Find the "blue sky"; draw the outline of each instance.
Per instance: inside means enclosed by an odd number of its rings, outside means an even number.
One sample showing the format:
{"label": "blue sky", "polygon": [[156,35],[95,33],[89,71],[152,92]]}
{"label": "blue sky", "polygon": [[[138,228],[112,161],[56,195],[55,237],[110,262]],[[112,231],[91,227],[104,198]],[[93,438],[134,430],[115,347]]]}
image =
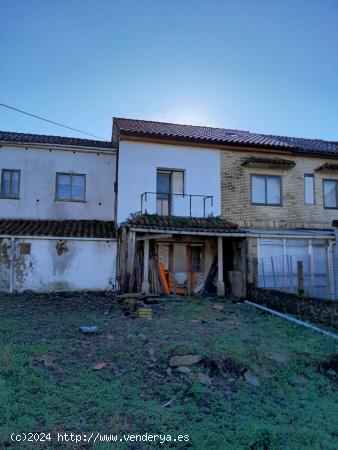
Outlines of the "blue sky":
{"label": "blue sky", "polygon": [[[2,22],[0,30],[0,102],[31,112],[110,139],[112,117],[117,116],[226,127],[265,133],[338,140],[338,0],[155,0],[20,0],[0,0]],[[16,131],[81,136],[76,133],[0,108],[0,129]]]}

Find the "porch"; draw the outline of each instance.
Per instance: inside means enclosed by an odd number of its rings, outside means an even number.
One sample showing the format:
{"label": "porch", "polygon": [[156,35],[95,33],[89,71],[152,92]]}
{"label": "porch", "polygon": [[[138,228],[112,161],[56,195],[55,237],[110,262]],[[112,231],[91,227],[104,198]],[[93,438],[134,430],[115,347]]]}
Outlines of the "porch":
{"label": "porch", "polygon": [[224,296],[227,292],[232,293],[240,297],[245,297],[246,275],[246,250],[245,235],[238,230],[237,226],[219,218],[210,217],[206,218],[174,217],[143,214],[129,220],[120,231],[118,275],[119,287],[122,292],[139,292],[147,294],[177,294],[192,295],[200,293],[211,295]]}

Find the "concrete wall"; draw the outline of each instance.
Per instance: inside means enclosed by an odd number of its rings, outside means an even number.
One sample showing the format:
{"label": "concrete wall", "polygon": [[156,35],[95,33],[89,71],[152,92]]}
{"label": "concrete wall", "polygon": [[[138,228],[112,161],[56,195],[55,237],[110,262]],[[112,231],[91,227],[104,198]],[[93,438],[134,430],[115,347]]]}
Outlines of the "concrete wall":
{"label": "concrete wall", "polygon": [[[0,243],[0,290],[9,292],[11,271],[13,290],[20,292],[28,289],[39,292],[83,290],[98,290],[113,289],[111,284],[115,284],[117,242],[113,241],[85,240],[60,240],[43,238],[35,239],[16,238],[14,246],[14,257],[13,270],[10,269],[11,239],[3,239]],[[31,244],[30,254],[20,254],[20,246],[23,243]]]}
{"label": "concrete wall", "polygon": [[[338,179],[338,174],[326,174],[314,171],[326,162],[332,163],[332,159],[317,158],[302,156],[291,156],[283,153],[271,155],[265,155],[260,152],[258,156],[278,157],[294,161],[297,165],[289,170],[253,168],[246,168],[241,165],[248,157],[253,156],[252,152],[224,150],[221,154],[222,177],[221,181],[222,203],[222,216],[244,227],[299,228],[316,228],[320,229],[331,228],[332,220],[338,218],[338,210],[325,209],[323,202],[323,179]],[[250,174],[263,174],[280,175],[282,179],[282,206],[261,206],[251,205]],[[304,204],[304,173],[314,174],[315,192],[315,205]],[[253,154],[257,156],[258,152]]]}
{"label": "concrete wall", "polygon": [[[0,177],[2,169],[15,169],[21,171],[20,182],[20,199],[0,199],[0,218],[43,219],[83,219],[114,220],[114,186],[116,166],[116,157],[114,153],[108,150],[90,152],[78,149],[61,150],[56,147],[42,148],[3,145],[0,149]],[[86,175],[86,202],[55,201],[55,194],[56,172],[72,172]]]}
{"label": "concrete wall", "polygon": [[[158,168],[179,169],[185,171],[185,192],[189,194],[214,195],[214,208],[210,207],[210,201],[206,203],[206,214],[220,215],[220,154],[219,150],[185,146],[127,141],[121,140],[119,146],[118,200],[118,210],[117,217],[118,223],[125,221],[131,213],[139,212],[141,208],[141,194],[147,191],[156,192],[156,174]],[[189,216],[189,197],[175,199],[174,215]],[[192,216],[203,216],[203,200],[194,198],[192,202]],[[146,206],[148,213],[156,213],[156,196],[149,196]]]}

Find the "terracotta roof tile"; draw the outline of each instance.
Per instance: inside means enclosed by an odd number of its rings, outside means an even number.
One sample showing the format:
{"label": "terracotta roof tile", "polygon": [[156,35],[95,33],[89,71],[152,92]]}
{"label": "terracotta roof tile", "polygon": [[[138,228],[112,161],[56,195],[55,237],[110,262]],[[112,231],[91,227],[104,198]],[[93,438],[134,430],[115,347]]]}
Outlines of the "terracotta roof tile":
{"label": "terracotta roof tile", "polygon": [[168,123],[140,120],[120,118],[114,118],[114,124],[121,135],[128,136],[136,136],[170,140],[185,141],[203,144],[203,143],[225,145],[278,149],[299,153],[338,156],[338,142],[310,139],[297,138],[273,135],[267,135],[238,130]]}
{"label": "terracotta roof tile", "polygon": [[115,221],[81,220],[27,220],[5,219],[0,219],[0,235],[11,236],[40,236],[63,237],[99,238],[105,238],[110,239],[116,237]]}
{"label": "terracotta roof tile", "polygon": [[238,231],[238,226],[219,217],[209,217],[205,218],[193,217],[163,216],[148,214],[142,214],[128,220],[126,225],[141,228],[148,228],[172,230],[197,231],[234,232]]}
{"label": "terracotta roof tile", "polygon": [[109,141],[105,141],[85,139],[80,138],[57,136],[49,135],[45,135],[22,133],[11,132],[5,131],[0,131],[0,142],[12,143],[29,144],[43,144],[73,146],[84,147],[107,148],[115,148],[115,144]]}

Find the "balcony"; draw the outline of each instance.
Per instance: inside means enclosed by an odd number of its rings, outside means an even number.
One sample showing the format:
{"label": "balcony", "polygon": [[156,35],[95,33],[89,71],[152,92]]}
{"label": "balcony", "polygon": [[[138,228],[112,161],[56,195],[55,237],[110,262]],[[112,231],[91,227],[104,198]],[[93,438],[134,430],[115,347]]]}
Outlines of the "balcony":
{"label": "balcony", "polygon": [[207,217],[213,214],[213,206],[214,200],[212,195],[180,194],[172,194],[156,192],[144,192],[141,196],[141,213],[154,214],[165,216],[172,216]]}

